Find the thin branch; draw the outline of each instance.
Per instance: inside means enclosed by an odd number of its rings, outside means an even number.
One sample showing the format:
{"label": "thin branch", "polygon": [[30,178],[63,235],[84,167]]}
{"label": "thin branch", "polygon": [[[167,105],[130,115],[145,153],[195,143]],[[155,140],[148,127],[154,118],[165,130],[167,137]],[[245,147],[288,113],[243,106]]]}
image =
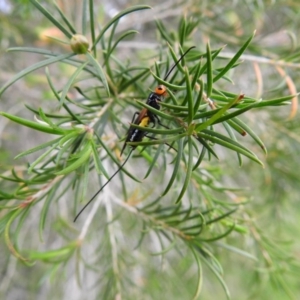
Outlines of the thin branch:
{"label": "thin branch", "polygon": [[148,221],[150,221],[160,226],[165,229],[170,230],[171,232],[185,240],[189,240],[194,238],[186,234],[180,230],[176,228],[172,227],[164,222],[146,214],[140,211],[136,208],[132,206],[131,206],[127,203],[122,201],[115,198],[114,197],[114,202],[121,206],[127,210],[139,216]]}
{"label": "thin branch", "polygon": [[121,286],[120,277],[120,273],[118,263],[118,247],[116,241],[114,229],[113,217],[113,213],[111,201],[106,196],[105,204],[107,219],[108,226],[109,236],[111,247],[112,258],[113,270],[115,277],[116,281],[116,285],[118,293],[118,298],[116,298],[120,300],[122,299]]}
{"label": "thin branch", "polygon": [[32,195],[26,198],[27,199],[23,201],[19,204],[19,208],[24,208],[28,206],[31,203],[44,196],[63,176],[61,174],[60,176],[56,176],[53,180],[41,187],[39,191]]}

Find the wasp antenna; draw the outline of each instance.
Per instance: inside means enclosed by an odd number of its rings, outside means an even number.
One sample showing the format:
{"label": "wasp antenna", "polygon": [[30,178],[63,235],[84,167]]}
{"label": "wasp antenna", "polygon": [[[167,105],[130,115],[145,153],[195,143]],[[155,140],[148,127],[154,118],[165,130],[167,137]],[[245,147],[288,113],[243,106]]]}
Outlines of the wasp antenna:
{"label": "wasp antenna", "polygon": [[114,176],[118,174],[118,173],[123,167],[126,163],[131,155],[131,154],[134,149],[135,148],[132,148],[127,157],[120,167],[118,169],[108,180],[93,196],[84,206],[79,212],[74,219],[74,222],[76,222],[76,221],[81,214],[87,207],[97,196],[105,187],[114,177]]}
{"label": "wasp antenna", "polygon": [[186,49],[186,51],[175,63],[167,73],[164,78],[164,82],[167,79],[170,74],[179,63],[184,57],[191,49],[195,48],[195,46],[190,47],[187,51]]}

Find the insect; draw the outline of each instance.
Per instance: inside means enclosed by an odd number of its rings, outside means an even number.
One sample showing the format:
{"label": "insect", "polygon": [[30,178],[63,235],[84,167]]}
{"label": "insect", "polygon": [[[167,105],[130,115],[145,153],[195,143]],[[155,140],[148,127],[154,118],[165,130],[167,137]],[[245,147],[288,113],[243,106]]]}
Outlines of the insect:
{"label": "insect", "polygon": [[[155,90],[155,91],[150,93],[147,99],[146,104],[158,110],[160,110],[160,102],[164,99],[167,94],[167,90],[166,86],[162,85],[158,85]],[[136,112],[134,115],[132,123],[136,125],[138,124],[141,119],[145,116],[148,116],[150,119],[150,121],[153,125],[154,128],[157,120],[157,123],[163,127],[168,128],[167,126],[163,125],[157,115],[150,111],[145,108],[143,108],[140,113]],[[140,134],[136,133],[140,130],[132,127],[130,127],[127,133],[127,137],[122,148],[120,156],[121,156],[126,147],[128,141],[129,142],[137,141],[139,140],[135,140],[135,136]],[[167,73],[164,78],[164,82],[166,80],[171,73],[178,64],[191,49],[195,48],[195,46],[192,46],[179,58]],[[137,115],[139,116],[135,119],[136,114]]]}
{"label": "insect", "polygon": [[[168,128],[167,126],[163,125],[157,115],[144,107],[140,112],[136,112],[133,117],[131,124],[138,125],[142,127],[149,127],[149,124],[152,123],[154,128],[157,120],[159,125]],[[167,94],[167,90],[166,86],[162,85],[158,85],[155,90],[155,91],[150,93],[147,99],[146,104],[160,111],[160,103],[164,98]],[[121,156],[126,147],[128,142],[141,142],[147,133],[147,131],[138,129],[130,126],[127,134],[126,139],[122,148],[120,156]],[[89,204],[90,204],[105,187],[119,172],[127,162],[136,146],[131,145],[131,149],[125,161],[121,164],[117,170],[97,192],[93,196],[84,206],[78,213],[75,218],[74,223]],[[175,63],[167,73],[163,80],[165,81],[174,69],[189,51],[196,47],[194,46],[188,49]]]}

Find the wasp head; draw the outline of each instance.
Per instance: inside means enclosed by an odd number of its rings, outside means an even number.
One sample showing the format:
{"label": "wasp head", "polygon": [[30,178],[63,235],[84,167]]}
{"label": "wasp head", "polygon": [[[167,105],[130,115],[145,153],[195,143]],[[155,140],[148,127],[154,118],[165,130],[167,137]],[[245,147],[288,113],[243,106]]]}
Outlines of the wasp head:
{"label": "wasp head", "polygon": [[167,95],[167,88],[163,85],[158,85],[155,90],[154,93],[159,96],[162,97],[168,96]]}

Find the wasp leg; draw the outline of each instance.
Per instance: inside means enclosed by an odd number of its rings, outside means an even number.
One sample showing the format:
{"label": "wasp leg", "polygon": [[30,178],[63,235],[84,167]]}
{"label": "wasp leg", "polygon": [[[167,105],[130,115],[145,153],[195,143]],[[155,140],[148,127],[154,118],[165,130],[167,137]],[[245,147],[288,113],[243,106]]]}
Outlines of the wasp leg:
{"label": "wasp leg", "polygon": [[[120,156],[122,156],[122,154],[126,147],[129,135],[130,132],[132,127],[130,126],[128,130],[126,135],[126,139],[121,150]],[[131,124],[135,122],[136,116],[139,115],[139,112],[135,112],[133,115],[133,117],[131,123]]]}
{"label": "wasp leg", "polygon": [[171,129],[169,127],[161,123],[161,122],[157,115],[154,115],[154,119],[155,117],[159,125],[167,129]]}
{"label": "wasp leg", "polygon": [[137,115],[139,115],[139,112],[135,112],[133,115],[133,117],[131,123],[134,123],[136,116]]}

